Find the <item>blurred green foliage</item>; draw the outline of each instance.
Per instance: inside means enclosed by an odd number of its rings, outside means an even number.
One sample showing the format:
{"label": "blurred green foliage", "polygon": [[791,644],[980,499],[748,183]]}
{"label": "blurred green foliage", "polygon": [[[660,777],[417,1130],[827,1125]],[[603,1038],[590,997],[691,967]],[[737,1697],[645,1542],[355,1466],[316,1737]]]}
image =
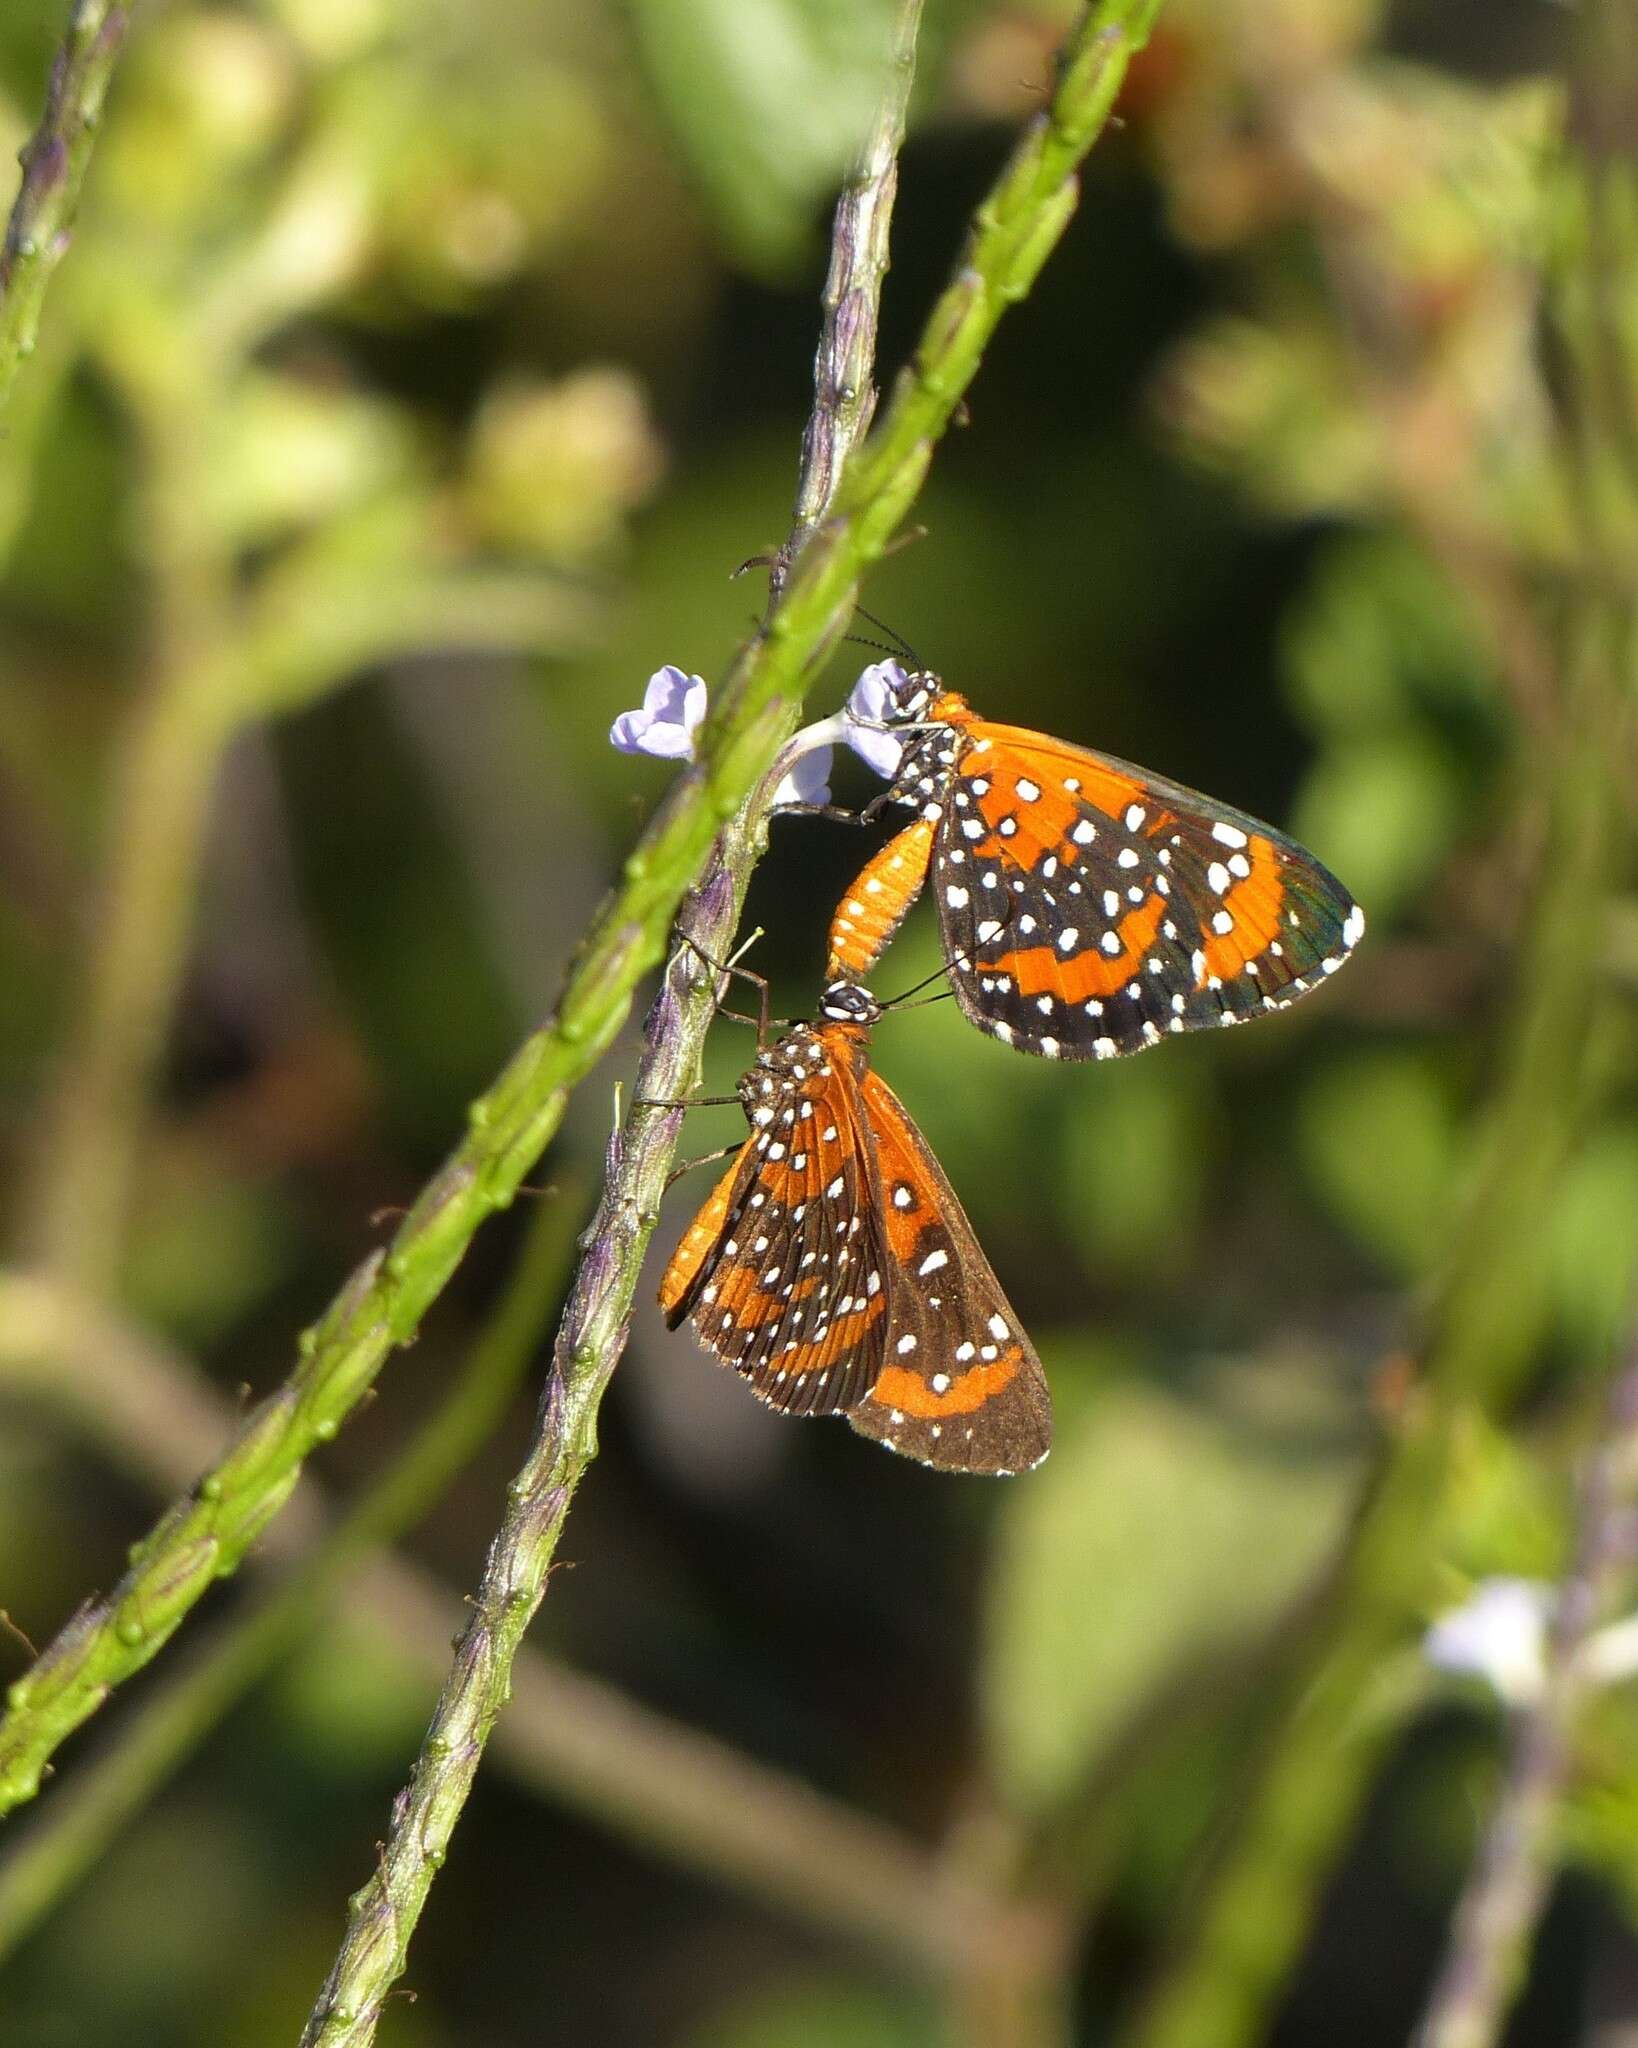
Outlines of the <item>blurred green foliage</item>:
{"label": "blurred green foliage", "polygon": [[[1065,246],[990,362],[922,504],[927,536],[886,564],[866,599],[984,709],[1149,763],[1294,829],[1360,894],[1372,924],[1361,961],[1292,1016],[1106,1069],[1065,1071],[1011,1057],[941,1005],[885,1020],[876,1055],[940,1154],[1054,1378],[1060,1441],[1039,1476],[1002,1489],[937,1480],[832,1429],[770,1417],[644,1313],[541,1626],[550,1645],[671,1713],[933,1843],[952,1879],[993,1883],[1069,1920],[1058,1965],[1075,2040],[1102,2041],[1181,1932],[1178,1894],[1239,1793],[1269,1678],[1407,1396],[1394,1379],[1470,1192],[1543,825],[1538,781],[1556,674],[1536,658],[1578,547],[1541,327],[1566,24],[1548,9],[1381,9],[1363,0],[1172,0]],[[192,1350],[224,1396],[278,1379],[292,1332],[438,1162],[473,1092],[550,1001],[562,964],[667,772],[608,750],[606,727],[666,660],[715,678],[762,600],[729,572],[784,533],[812,349],[826,206],[871,101],[882,0],[703,5],[175,3],[140,16],[38,353],[0,446],[0,1127],[11,1251],[77,1266],[94,1197],[110,1204],[101,1288],[133,1322]],[[30,2047],[292,2040],[428,1700],[388,1650],[329,1634],[226,1727],[0,1977],[5,2037]],[[590,1824],[496,1767],[440,1888],[393,2041],[915,2047],[942,2036],[932,1996],[695,1869]],[[1597,1027],[1596,1108],[1541,1224],[1553,1313],[1516,1426],[1468,1423],[1438,1569],[1454,1606],[1485,1575],[1556,1573],[1584,1402],[1628,1313],[1638,1218],[1638,1047],[1613,968]],[[1418,2005],[1495,1729],[1479,1692],[1417,1674],[1411,1644],[1362,1707],[1406,1722],[1342,1869],[1277,2037],[1290,2048],[1403,2039]],[[914,332],[1009,125],[1033,111],[1065,8],[970,3],[931,26],[884,310],[884,371]],[[0,1345],[0,1608],[45,1636],[158,1505],[129,1443],[83,1440],[64,1359],[25,1369]],[[1565,1832],[1591,1882],[1564,1905],[1592,1974],[1629,1967],[1635,1937],[1633,1700],[1613,1693],[1585,1729]],[[778,1012],[812,1008],[826,913],[860,855],[856,833],[785,819],[750,903]],[[325,1463],[338,1491],[376,1469],[483,1321],[516,1240],[483,1241],[403,1372]],[[130,855],[171,834],[183,858],[175,955],[117,992],[111,1048],[86,1021]],[[524,1422],[518,1414],[415,1539],[459,1620]],[[0,19],[0,136],[28,132],[60,10],[27,0]],[[177,697],[201,810],[130,802],[132,741]],[[1552,1950],[1516,2042],[1555,2048],[1582,2002],[1582,1977]],[[600,1162],[610,1098],[594,1083],[539,1177]],[[937,966],[923,911],[878,979],[890,995]],[[730,1088],[750,1039],[721,1025],[706,1086]],[[1608,881],[1612,933],[1636,886],[1627,842]],[[868,650],[846,649],[815,705],[830,709]],[[699,1115],[699,1150],[738,1135],[726,1109]]]}

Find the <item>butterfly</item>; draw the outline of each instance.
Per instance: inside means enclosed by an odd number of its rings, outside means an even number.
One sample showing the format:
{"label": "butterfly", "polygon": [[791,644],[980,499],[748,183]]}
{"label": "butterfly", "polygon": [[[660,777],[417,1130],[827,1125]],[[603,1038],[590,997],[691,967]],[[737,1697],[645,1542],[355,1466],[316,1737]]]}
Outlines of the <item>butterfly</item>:
{"label": "butterfly", "polygon": [[931,875],[947,968],[961,1008],[977,1027],[1022,1050],[1053,1058],[1108,1058],[1137,1051],[1169,1034],[1234,1023],[1293,1002],[1337,969],[1363,936],[1365,914],[1315,857],[1272,827],[1146,770],[1036,732],[982,720],[931,671],[899,672],[889,688],[888,722],[912,726],[887,800],[915,805],[919,814],[867,863],[841,901],[831,926],[829,975],[862,979],[870,972]]}
{"label": "butterfly", "polygon": [[1041,1364],[981,1250],[949,1182],[900,1102],[869,1065],[868,1036],[881,1008],[868,990],[840,980],[825,988],[818,1022],[800,1024],[761,1051],[738,1089],[752,1131],[683,1236],[665,1273],[659,1297],[670,1328],[689,1318],[705,1347],[744,1376],[760,1399],[789,1415],[845,1415],[854,1429],[928,1465],[952,1471],[1013,1474],[1038,1465],[1050,1446],[1052,1405]]}

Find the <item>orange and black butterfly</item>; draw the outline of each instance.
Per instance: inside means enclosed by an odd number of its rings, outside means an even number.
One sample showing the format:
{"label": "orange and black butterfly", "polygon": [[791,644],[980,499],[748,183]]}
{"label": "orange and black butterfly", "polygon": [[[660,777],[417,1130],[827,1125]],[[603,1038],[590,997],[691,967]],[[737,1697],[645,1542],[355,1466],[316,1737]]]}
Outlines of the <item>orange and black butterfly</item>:
{"label": "orange and black butterfly", "polygon": [[1364,932],[1363,910],[1313,856],[1265,823],[1127,763],[1038,733],[983,720],[932,672],[882,666],[888,678],[887,723],[908,727],[889,800],[915,805],[919,815],[863,867],[831,923],[829,974],[861,978],[870,972],[931,875],[948,971],[961,1008],[978,1027],[1020,1050],[1067,1059],[1108,1058],[1137,1051],[1169,1034],[1242,1021],[1293,1002],[1338,968]]}
{"label": "orange and black butterfly", "polygon": [[659,1297],[671,1328],[689,1317],[706,1348],[745,1376],[760,1399],[790,1415],[845,1415],[854,1428],[900,1453],[946,1470],[1002,1474],[1028,1470],[1046,1456],[1051,1436],[1051,1402],[1042,1368],[943,1173],[897,1098],[868,1064],[868,1034],[881,1008],[866,989],[838,981],[825,989],[819,1021],[795,1027],[762,1052],[738,1088],[753,1131],[681,1240],[664,1277]]}

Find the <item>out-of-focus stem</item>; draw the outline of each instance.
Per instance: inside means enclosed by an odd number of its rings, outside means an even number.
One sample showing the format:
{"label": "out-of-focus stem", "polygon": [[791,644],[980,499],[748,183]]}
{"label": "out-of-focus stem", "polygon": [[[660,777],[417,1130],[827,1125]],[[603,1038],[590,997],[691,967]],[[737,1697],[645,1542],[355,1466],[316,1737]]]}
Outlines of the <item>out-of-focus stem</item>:
{"label": "out-of-focus stem", "polygon": [[[1543,1221],[1593,1105],[1593,1044],[1609,987],[1602,963],[1620,810],[1619,774],[1638,664],[1638,619],[1601,576],[1571,581],[1558,610],[1556,715],[1542,748],[1537,780],[1548,800],[1534,896],[1519,953],[1492,1105],[1483,1123],[1468,1203],[1451,1246],[1420,1345],[1424,1380],[1357,1524],[1317,1639],[1279,1704],[1242,1816],[1211,1880],[1187,1949],[1132,2036],[1137,2048],[1242,2048],[1264,2031],[1270,2004],[1306,1932],[1314,1898],[1394,1725],[1383,1716],[1364,1725],[1357,1708],[1387,1657],[1407,1640],[1431,1606],[1443,1519],[1462,1420],[1475,1408],[1504,1409],[1537,1351],[1547,1311]],[[1562,168],[1566,197],[1553,303],[1571,312],[1565,338],[1566,388],[1573,416],[1593,400],[1600,381],[1587,375],[1586,305],[1599,297],[1588,262],[1581,166],[1572,148]],[[1606,473],[1599,467],[1600,493],[1584,492],[1587,560],[1602,561]],[[1571,436],[1571,474],[1603,437]]]}
{"label": "out-of-focus stem", "polygon": [[52,274],[65,254],[109,84],[125,33],[129,11],[106,0],[76,0],[65,38],[55,60],[41,125],[22,153],[22,181],[0,253],[0,410],[6,405],[21,365],[35,350],[44,296]]}
{"label": "out-of-focus stem", "polygon": [[1459,1903],[1449,1945],[1413,2048],[1492,2048],[1501,2032],[1553,1871],[1555,1822],[1569,1770],[1575,1723],[1594,1678],[1584,1654],[1619,1569],[1631,1563],[1629,1522],[1638,1436],[1638,1341],[1636,1336],[1611,1398],[1605,1435],[1588,1460],[1579,1498],[1574,1556],[1559,1593],[1545,1656],[1542,1692],[1518,1718],[1502,1783],[1487,1820],[1474,1867]]}

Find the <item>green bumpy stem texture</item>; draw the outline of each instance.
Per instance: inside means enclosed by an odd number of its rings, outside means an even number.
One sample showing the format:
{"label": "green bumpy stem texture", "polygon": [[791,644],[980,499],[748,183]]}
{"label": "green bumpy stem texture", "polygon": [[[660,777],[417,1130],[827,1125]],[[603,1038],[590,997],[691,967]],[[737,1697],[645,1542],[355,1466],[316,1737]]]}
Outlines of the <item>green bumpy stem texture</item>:
{"label": "green bumpy stem texture", "polygon": [[[535,1443],[511,1487],[508,1512],[489,1553],[482,1586],[410,1782],[399,1796],[373,1878],[352,1900],[344,1942],[303,2034],[303,2048],[367,2048],[472,1784],[489,1733],[507,1700],[513,1659],[539,1602],[573,1493],[595,1450],[599,1403],[623,1344],[643,1253],[653,1229],[680,1120],[678,1112],[643,1106],[679,1098],[693,1082],[719,979],[701,957],[721,959],[736,925],[744,886],[760,848],[770,777],[724,834],[718,860],[684,921],[692,946],[675,955],[649,1022],[649,1050],[637,1079],[638,1107],[613,1141],[605,1193],[556,1346]],[[1156,12],[1159,0],[1095,7],[1069,45],[1053,105],[1028,127],[998,185],[976,218],[954,282],[940,301],[878,431],[848,462],[832,518],[817,527],[764,631],[762,644],[776,660],[801,647],[803,661],[845,615],[858,574],[880,553],[912,502],[932,452],[1006,305],[1024,294],[1074,210],[1077,166],[1103,125],[1128,60]]]}
{"label": "green bumpy stem texture", "polygon": [[43,122],[21,157],[23,177],[0,256],[0,409],[5,405],[21,365],[35,348],[44,296],[52,274],[66,250],[107,90],[127,26],[127,10],[103,0],[77,0],[63,44],[55,61]]}
{"label": "green bumpy stem texture", "polygon": [[877,429],[849,466],[834,514],[803,551],[773,618],[742,655],[701,735],[698,761],[681,775],[637,845],[572,964],[557,1011],[471,1109],[469,1134],[423,1192],[388,1248],[370,1254],[301,1342],[297,1369],[250,1417],[225,1455],[131,1552],[131,1567],[108,1597],[86,1605],[11,1689],[0,1729],[0,1816],[36,1794],[43,1769],[58,1745],[159,1649],[216,1577],[230,1573],[290,1492],[312,1447],[333,1437],[395,1348],[411,1340],[486,1216],[508,1202],[558,1127],[569,1090],[590,1070],[625,1022],[638,981],[662,959],[669,927],[685,891],[702,872],[717,832],[738,813],[792,725],[816,658],[844,627],[859,577],[883,553],[916,498],[936,439],[951,418],[1006,307],[1023,295],[1074,212],[1077,166],[1101,129],[1132,53],[1143,42],[1160,0],[1102,0],[1071,40],[1053,103],[1031,122],[971,231],[956,278],[942,297]]}

